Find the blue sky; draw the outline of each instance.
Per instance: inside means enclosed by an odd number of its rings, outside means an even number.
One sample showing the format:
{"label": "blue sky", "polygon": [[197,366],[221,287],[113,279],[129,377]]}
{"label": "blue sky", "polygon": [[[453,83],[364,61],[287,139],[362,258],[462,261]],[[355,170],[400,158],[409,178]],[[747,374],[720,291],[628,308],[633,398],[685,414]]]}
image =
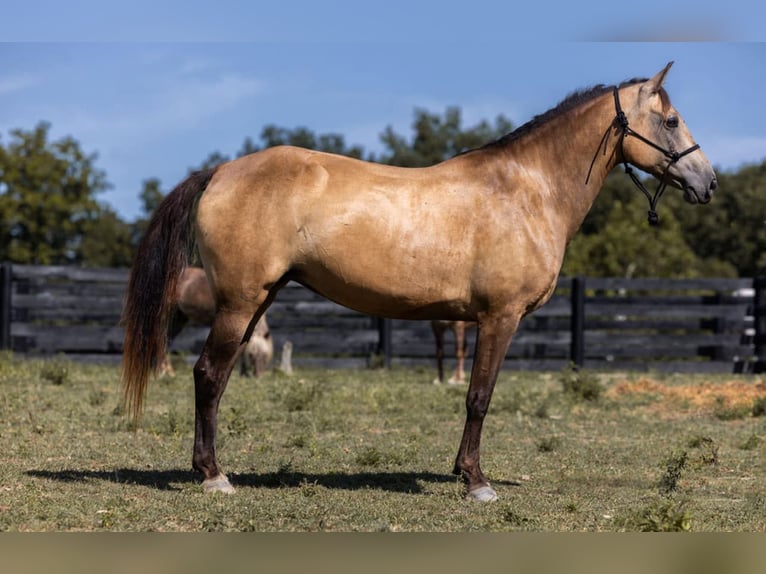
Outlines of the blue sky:
{"label": "blue sky", "polygon": [[[766,159],[766,113],[762,112],[766,78],[766,44],[741,40],[759,39],[745,17],[736,23],[705,13],[688,26],[669,25],[674,15],[641,23],[641,18],[617,25],[591,17],[577,27],[570,26],[566,12],[537,34],[529,27],[508,24],[524,20],[505,3],[476,1],[469,12],[445,1],[434,7],[418,3],[302,2],[283,1],[278,9],[255,2],[224,18],[206,12],[238,3],[185,2],[186,12],[170,10],[171,3],[137,3],[142,10],[115,12],[109,3],[74,1],[65,3],[30,0],[8,10],[0,27],[0,58],[0,137],[6,142],[10,128],[32,129],[40,120],[50,122],[52,137],[73,136],[87,152],[98,152],[96,166],[105,171],[112,188],[100,197],[128,220],[139,215],[138,195],[143,179],[158,177],[167,190],[213,151],[234,155],[248,135],[256,141],[263,125],[304,126],[316,132],[335,132],[370,151],[380,151],[379,134],[388,125],[407,135],[415,107],[442,113],[447,106],[460,106],[466,126],[505,113],[516,126],[549,109],[574,89],[654,74],[672,59],[676,62],[665,84],[673,101],[711,161],[719,168],[730,169]],[[707,40],[702,42],[584,41],[595,39]],[[35,16],[45,11],[49,16],[42,25]]]}

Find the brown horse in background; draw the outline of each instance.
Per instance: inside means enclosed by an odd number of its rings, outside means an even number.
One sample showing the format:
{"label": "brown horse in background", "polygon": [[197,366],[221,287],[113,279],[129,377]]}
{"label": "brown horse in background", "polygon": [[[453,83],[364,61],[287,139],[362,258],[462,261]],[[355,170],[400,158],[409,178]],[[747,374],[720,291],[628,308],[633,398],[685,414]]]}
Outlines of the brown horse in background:
{"label": "brown horse in background", "polygon": [[[211,326],[215,316],[215,305],[204,269],[189,267],[184,270],[178,281],[176,292],[176,307],[169,324],[168,333],[168,346],[174,340],[187,324]],[[270,330],[264,313],[256,324],[254,331],[241,356],[240,363],[240,374],[247,377],[252,373],[256,378],[264,374],[272,361],[274,350]],[[157,376],[176,376],[168,352],[158,366]]]}
{"label": "brown horse in background", "polygon": [[218,462],[215,449],[218,406],[237,358],[281,287],[292,279],[338,303],[368,315],[405,319],[471,321],[478,323],[475,353],[466,399],[466,423],[453,470],[464,479],[469,498],[491,501],[498,497],[480,468],[481,432],[499,370],[521,319],[545,303],[554,291],[567,244],[577,232],[610,171],[618,163],[631,164],[680,189],[690,204],[709,203],[717,184],[713,168],[693,139],[663,87],[670,64],[649,80],[631,80],[617,86],[600,86],[573,94],[556,107],[496,141],[428,168],[400,168],[287,146],[266,149],[189,176],[166,197],[154,213],[132,268],[123,315],[125,330],[123,378],[127,404],[136,418],[140,413],[151,373],[162,360],[175,291],[195,240],[217,307],[208,339],[194,369],[195,399],[195,434],[192,465],[203,474],[205,490],[234,491]]}
{"label": "brown horse in background", "polygon": [[464,363],[467,352],[468,344],[465,335],[467,329],[474,328],[477,324],[473,322],[439,320],[431,322],[432,330],[434,334],[436,345],[437,377],[434,381],[435,384],[440,384],[444,382],[444,370],[443,366],[444,358],[444,336],[447,331],[452,331],[455,339],[455,345],[456,365],[454,374],[447,381],[448,384],[461,384],[465,382],[465,378]]}

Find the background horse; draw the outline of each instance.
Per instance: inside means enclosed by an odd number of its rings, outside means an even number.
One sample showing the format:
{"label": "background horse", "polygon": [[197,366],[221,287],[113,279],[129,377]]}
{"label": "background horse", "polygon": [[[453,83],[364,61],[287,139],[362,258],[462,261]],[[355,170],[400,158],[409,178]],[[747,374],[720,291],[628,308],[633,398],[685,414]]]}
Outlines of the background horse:
{"label": "background horse", "polygon": [[465,336],[467,329],[473,328],[477,325],[472,322],[439,320],[431,322],[432,329],[435,337],[436,347],[437,373],[437,377],[434,381],[435,384],[440,384],[444,382],[444,371],[443,367],[444,357],[444,336],[447,331],[452,331],[455,339],[455,347],[456,365],[454,373],[447,381],[448,384],[460,384],[465,382],[464,362],[467,352],[468,344]]}
{"label": "background horse", "polygon": [[[176,305],[168,329],[168,347],[187,324],[210,326],[215,316],[215,304],[204,269],[189,267],[184,270],[179,279],[176,291]],[[264,313],[256,324],[252,335],[241,356],[240,365],[240,372],[244,377],[253,374],[256,378],[265,373],[273,358],[273,339]],[[169,355],[167,352],[158,367],[157,376],[176,376]]]}
{"label": "background horse", "polygon": [[291,279],[338,303],[365,314],[399,319],[475,321],[477,325],[475,352],[466,399],[466,420],[453,471],[464,479],[469,498],[491,501],[498,497],[480,468],[481,432],[499,370],[521,319],[544,304],[554,292],[567,245],[587,215],[608,173],[618,163],[631,164],[680,189],[689,203],[708,203],[718,183],[712,167],[693,139],[663,87],[670,64],[649,80],[632,80],[614,87],[600,86],[573,94],[556,107],[496,141],[427,168],[400,168],[287,146],[269,148],[189,176],[162,201],[152,217],[133,264],[123,315],[125,329],[123,376],[126,402],[133,415],[139,417],[150,375],[164,355],[167,329],[177,283],[188,261],[193,237],[211,286],[216,312],[207,341],[194,368],[195,400],[195,432],[192,466],[203,474],[205,490],[234,491],[216,459],[217,408],[237,358],[280,288]]}

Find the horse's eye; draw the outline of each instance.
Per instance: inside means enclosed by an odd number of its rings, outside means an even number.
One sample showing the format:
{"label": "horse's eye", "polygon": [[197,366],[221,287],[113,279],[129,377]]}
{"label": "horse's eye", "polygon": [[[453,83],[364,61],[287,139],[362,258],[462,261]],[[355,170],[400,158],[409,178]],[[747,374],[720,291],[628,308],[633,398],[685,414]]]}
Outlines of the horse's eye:
{"label": "horse's eye", "polygon": [[679,124],[679,121],[677,116],[671,116],[666,119],[665,123],[668,128],[677,128]]}

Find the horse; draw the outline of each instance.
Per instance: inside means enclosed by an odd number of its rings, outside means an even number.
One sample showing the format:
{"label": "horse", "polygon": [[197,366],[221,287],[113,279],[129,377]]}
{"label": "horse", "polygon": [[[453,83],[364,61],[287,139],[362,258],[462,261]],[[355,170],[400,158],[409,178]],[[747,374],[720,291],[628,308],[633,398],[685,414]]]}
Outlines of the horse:
{"label": "horse", "polygon": [[433,382],[436,384],[440,384],[444,382],[444,371],[443,367],[444,353],[444,335],[446,331],[452,331],[455,339],[456,363],[455,373],[447,380],[447,384],[461,384],[465,382],[464,362],[467,351],[467,343],[465,335],[467,329],[473,328],[477,325],[472,322],[456,321],[434,320],[431,325],[435,338],[436,347],[437,377]]}
{"label": "horse", "polygon": [[365,314],[398,319],[473,321],[477,324],[474,358],[467,392],[465,425],[452,472],[462,478],[466,498],[488,502],[499,497],[479,466],[482,427],[505,355],[521,319],[547,302],[554,291],[566,249],[592,205],[608,173],[619,163],[653,174],[661,182],[650,202],[650,218],[667,184],[680,189],[689,204],[708,204],[717,188],[716,174],[662,86],[673,62],[648,79],[635,78],[613,86],[600,85],[572,93],[558,105],[497,140],[426,168],[401,168],[289,146],[271,147],[187,176],[158,206],[140,243],[130,275],[122,319],[125,329],[122,381],[128,413],[139,419],[150,375],[164,355],[165,335],[177,283],[196,244],[217,307],[209,335],[194,367],[195,415],[192,467],[201,473],[203,491],[235,492],[216,458],[217,410],[235,361],[277,293],[289,281],[295,281],[339,304]]}
{"label": "horse", "polygon": [[[176,305],[168,329],[168,346],[173,341],[187,324],[210,326],[215,316],[215,306],[204,270],[196,267],[189,267],[184,270],[179,278],[176,290]],[[241,356],[240,365],[240,374],[248,377],[251,373],[257,378],[264,374],[272,360],[274,351],[273,343],[265,312],[256,324],[254,331]],[[176,376],[168,354],[160,361],[157,376]]]}

